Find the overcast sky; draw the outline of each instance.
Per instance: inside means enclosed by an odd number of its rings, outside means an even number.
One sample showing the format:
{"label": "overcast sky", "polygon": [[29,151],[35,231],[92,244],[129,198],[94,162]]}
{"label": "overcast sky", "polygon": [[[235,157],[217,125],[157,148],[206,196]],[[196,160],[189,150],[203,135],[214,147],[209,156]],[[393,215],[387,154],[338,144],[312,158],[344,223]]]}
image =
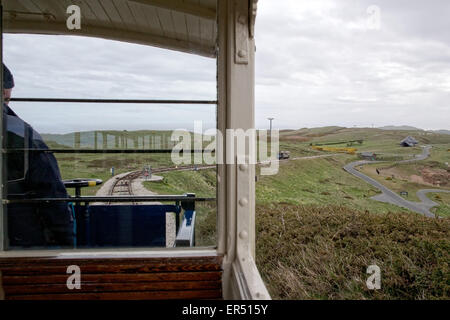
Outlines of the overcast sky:
{"label": "overcast sky", "polygon": [[[410,125],[426,129],[450,129],[450,0],[381,0],[377,1],[355,0],[259,0],[256,33],[256,127],[268,128],[268,117],[275,117],[274,128],[294,128],[336,125],[351,127],[358,126]],[[57,36],[4,35],[4,60],[15,75],[16,85],[14,95],[18,97],[52,97],[180,99],[216,99],[215,60],[151,47],[89,38]],[[99,129],[150,129],[191,128],[194,120],[202,120],[207,128],[215,127],[215,106],[176,106],[37,104],[13,103],[11,107],[40,132],[64,132]],[[379,21],[376,13],[379,8]]]}

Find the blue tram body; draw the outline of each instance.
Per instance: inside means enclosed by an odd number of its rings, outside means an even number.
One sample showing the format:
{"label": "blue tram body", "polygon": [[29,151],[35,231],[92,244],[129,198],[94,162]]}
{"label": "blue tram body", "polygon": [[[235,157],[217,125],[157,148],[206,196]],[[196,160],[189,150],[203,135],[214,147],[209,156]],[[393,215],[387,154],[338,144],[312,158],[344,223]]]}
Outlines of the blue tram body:
{"label": "blue tram body", "polygon": [[73,205],[75,214],[75,243],[77,248],[116,247],[166,247],[167,242],[166,239],[166,213],[174,213],[176,218],[176,239],[173,246],[195,246],[194,238],[195,212],[193,205],[188,207],[179,204],[171,205],[162,204],[144,205],[86,205]]}
{"label": "blue tram body", "polygon": [[77,207],[76,214],[76,247],[166,247],[166,212],[173,212],[178,215],[182,209],[178,206],[174,205],[86,205]]}

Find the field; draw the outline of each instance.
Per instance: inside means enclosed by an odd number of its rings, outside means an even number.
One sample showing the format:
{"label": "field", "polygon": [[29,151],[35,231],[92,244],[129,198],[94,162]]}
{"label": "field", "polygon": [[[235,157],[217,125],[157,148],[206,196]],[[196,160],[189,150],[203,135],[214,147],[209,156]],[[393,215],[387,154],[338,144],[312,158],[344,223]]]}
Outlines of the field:
{"label": "field", "polygon": [[[164,154],[127,154],[123,153],[117,154],[69,154],[57,153],[55,155],[58,161],[61,173],[63,179],[90,178],[94,178],[101,179],[105,182],[112,177],[110,170],[113,166],[115,175],[131,171],[142,170],[146,166],[150,165],[155,168],[172,166],[170,155]],[[83,188],[82,195],[95,195],[98,190],[101,186],[93,187]],[[73,195],[73,190],[67,190]]]}
{"label": "field", "polygon": [[[431,220],[392,205],[385,205],[368,198],[377,192],[367,184],[341,170],[342,164],[354,161],[356,157],[342,156],[311,161],[293,161],[280,166],[279,175],[261,178],[257,185],[257,252],[256,257],[258,266],[273,299],[448,299],[450,294],[449,279],[450,226],[448,219]],[[363,172],[375,178],[395,191],[409,190],[409,200],[414,200],[416,190],[438,187],[399,179],[387,180],[376,175],[375,168],[395,167],[398,174],[421,176],[421,170],[448,170],[450,138],[444,135],[426,134],[419,132],[387,131],[375,129],[348,129],[330,127],[311,130],[287,131],[282,134],[282,148],[289,150],[289,144],[296,142],[297,147],[307,149],[310,144],[365,139],[362,145],[354,145],[358,150],[376,152],[380,160],[392,160],[387,163],[363,166]],[[423,162],[396,165],[391,161],[410,159],[410,154],[421,154],[421,148],[403,148],[397,144],[406,135],[415,135],[421,143],[433,145],[431,157]],[[377,291],[369,291],[365,283],[367,277],[366,268],[376,263],[382,271],[382,289]],[[436,213],[444,217],[449,216],[450,195],[437,193],[428,195],[441,206],[434,209]],[[333,144],[333,147],[346,147],[347,143]]]}
{"label": "field", "polygon": [[280,163],[279,174],[271,176],[260,176],[256,189],[256,198],[258,204],[284,203],[302,205],[319,205],[323,204],[348,206],[360,210],[367,210],[378,213],[386,213],[393,210],[400,211],[404,210],[391,205],[378,202],[369,198],[378,193],[376,189],[344,171],[341,167],[346,163],[352,161],[355,157],[345,155],[328,158],[305,160],[297,160]]}
{"label": "field", "polygon": [[[448,219],[429,219],[397,206],[383,203],[370,199],[379,192],[373,187],[343,170],[345,164],[359,159],[357,154],[363,151],[375,152],[378,159],[387,161],[379,164],[362,166],[361,170],[396,192],[408,191],[408,200],[417,200],[415,192],[420,189],[439,188],[448,189],[447,181],[428,180],[431,172],[442,174],[448,171],[450,135],[410,131],[329,127],[321,128],[281,131],[280,136],[280,150],[289,150],[292,158],[335,153],[311,149],[313,143],[328,144],[336,148],[357,148],[356,155],[341,153],[325,158],[281,161],[278,175],[266,176],[258,175],[256,186],[256,262],[273,299],[448,299],[450,294],[449,279],[450,226]],[[110,178],[109,168],[113,165],[117,173],[142,169],[147,164],[154,168],[172,166],[170,155],[158,154],[108,154],[78,155],[78,159],[62,154],[57,154],[64,178],[81,177]],[[159,174],[165,178],[159,182],[144,182],[145,188],[160,194],[182,194],[190,191],[201,197],[215,197],[216,170],[207,170],[170,172]],[[214,202],[197,205],[196,241],[198,246],[214,246],[216,242],[216,209]],[[407,148],[399,146],[399,140],[411,134],[423,144],[432,145],[431,158],[415,163],[396,164],[398,160],[411,159],[412,155],[421,153],[421,147]],[[367,278],[366,267],[375,263],[382,269],[382,290],[369,291],[364,283]],[[450,217],[450,194],[432,193],[428,196],[440,205],[432,210],[442,217]],[[359,139],[364,143],[351,145],[346,141]],[[93,195],[97,189],[91,188],[84,193]],[[381,169],[381,175],[376,174],[375,169]]]}
{"label": "field", "polygon": [[[152,168],[173,167],[174,165],[170,153],[129,153],[119,152],[122,150],[145,150],[166,149],[170,150],[175,144],[175,142],[170,141],[171,131],[159,131],[142,130],[138,131],[111,131],[87,132],[63,134],[42,134],[50,148],[55,149],[76,149],[97,151],[99,153],[55,153],[63,179],[90,178],[102,179],[104,182],[111,178],[111,168],[114,167],[114,175],[132,171],[141,170],[148,165]],[[83,188],[83,195],[95,195],[98,189],[102,186]],[[105,149],[112,150],[117,150],[119,153],[101,153]],[[68,190],[73,195],[73,190]]]}

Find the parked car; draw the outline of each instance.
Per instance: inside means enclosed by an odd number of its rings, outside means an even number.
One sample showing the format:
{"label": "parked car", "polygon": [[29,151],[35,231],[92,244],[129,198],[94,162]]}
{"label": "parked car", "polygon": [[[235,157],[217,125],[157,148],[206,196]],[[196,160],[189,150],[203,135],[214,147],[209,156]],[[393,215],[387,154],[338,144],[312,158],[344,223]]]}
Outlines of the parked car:
{"label": "parked car", "polygon": [[280,151],[278,155],[278,159],[289,159],[290,155],[290,152],[288,151]]}

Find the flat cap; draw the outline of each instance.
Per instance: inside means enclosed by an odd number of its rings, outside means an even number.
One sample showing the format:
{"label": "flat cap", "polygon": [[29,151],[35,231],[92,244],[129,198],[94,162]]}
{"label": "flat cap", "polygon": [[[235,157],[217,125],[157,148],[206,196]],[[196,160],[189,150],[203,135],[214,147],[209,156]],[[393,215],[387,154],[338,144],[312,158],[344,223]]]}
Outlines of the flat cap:
{"label": "flat cap", "polygon": [[3,88],[6,89],[10,89],[14,87],[14,79],[12,74],[5,64],[3,64]]}

